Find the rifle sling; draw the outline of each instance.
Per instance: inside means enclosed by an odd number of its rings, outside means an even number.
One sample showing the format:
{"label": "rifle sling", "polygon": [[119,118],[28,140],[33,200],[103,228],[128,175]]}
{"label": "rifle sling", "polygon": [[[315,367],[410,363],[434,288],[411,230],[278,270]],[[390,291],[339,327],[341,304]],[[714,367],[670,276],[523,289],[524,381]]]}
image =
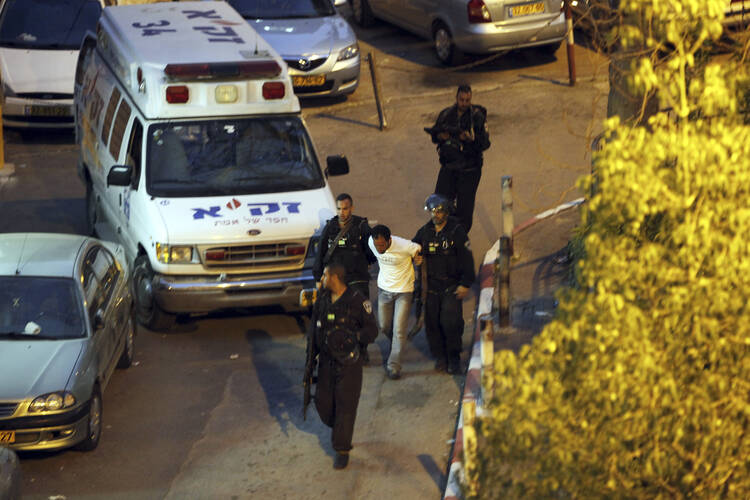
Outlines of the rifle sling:
{"label": "rifle sling", "polygon": [[342,227],[340,229],[338,233],[335,238],[335,244],[328,248],[323,260],[324,265],[327,265],[331,258],[333,253],[337,247],[338,242],[341,238],[348,230],[350,228],[353,221],[353,217],[350,217],[349,221]]}

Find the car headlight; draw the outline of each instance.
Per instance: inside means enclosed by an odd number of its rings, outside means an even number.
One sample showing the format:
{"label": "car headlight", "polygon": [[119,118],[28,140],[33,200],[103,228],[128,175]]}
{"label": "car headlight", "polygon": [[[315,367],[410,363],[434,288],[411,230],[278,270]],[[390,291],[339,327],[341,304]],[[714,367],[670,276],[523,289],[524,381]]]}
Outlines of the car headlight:
{"label": "car headlight", "polygon": [[347,60],[356,57],[359,53],[359,48],[357,43],[352,44],[346,47],[340,51],[338,56],[337,61]]}
{"label": "car headlight", "polygon": [[190,263],[193,259],[193,247],[191,246],[179,245],[171,246],[165,243],[156,243],[156,252],[157,260],[163,263]]}
{"label": "car headlight", "polygon": [[42,395],[34,399],[29,406],[29,412],[33,412],[54,411],[69,408],[76,404],[76,398],[72,393],[65,391],[61,391]]}

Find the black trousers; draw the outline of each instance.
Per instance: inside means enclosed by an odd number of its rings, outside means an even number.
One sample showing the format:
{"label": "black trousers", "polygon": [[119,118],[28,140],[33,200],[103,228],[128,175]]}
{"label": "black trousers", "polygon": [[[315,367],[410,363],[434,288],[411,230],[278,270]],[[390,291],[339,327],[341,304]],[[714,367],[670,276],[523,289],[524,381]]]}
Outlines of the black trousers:
{"label": "black trousers", "polygon": [[443,195],[456,202],[456,214],[467,233],[471,230],[476,193],[481,177],[481,167],[464,170],[449,169],[443,166],[441,166],[435,188],[435,192]]}
{"label": "black trousers", "polygon": [[462,337],[464,326],[462,302],[455,296],[455,286],[441,291],[430,289],[427,294],[425,309],[425,331],[431,353],[435,359],[447,359],[460,356],[462,348]]}
{"label": "black trousers", "polygon": [[360,362],[350,366],[343,366],[335,362],[323,351],[319,356],[318,379],[315,397],[315,405],[322,422],[332,428],[332,446],[335,451],[340,452],[349,451],[352,447],[352,442],[355,420],[362,386],[363,368]]}

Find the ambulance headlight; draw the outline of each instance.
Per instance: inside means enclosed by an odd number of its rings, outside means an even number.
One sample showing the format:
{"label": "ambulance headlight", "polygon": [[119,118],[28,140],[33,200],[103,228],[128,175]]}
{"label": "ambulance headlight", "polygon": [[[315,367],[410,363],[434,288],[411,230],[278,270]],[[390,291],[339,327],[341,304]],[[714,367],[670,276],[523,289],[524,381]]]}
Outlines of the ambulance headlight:
{"label": "ambulance headlight", "polygon": [[166,264],[169,263],[175,264],[180,263],[190,263],[193,259],[193,250],[192,246],[170,246],[169,244],[157,243],[156,246],[156,255],[158,261]]}
{"label": "ambulance headlight", "polygon": [[356,57],[359,53],[359,48],[357,43],[355,43],[349,46],[348,46],[340,51],[338,56],[337,61],[347,60]]}

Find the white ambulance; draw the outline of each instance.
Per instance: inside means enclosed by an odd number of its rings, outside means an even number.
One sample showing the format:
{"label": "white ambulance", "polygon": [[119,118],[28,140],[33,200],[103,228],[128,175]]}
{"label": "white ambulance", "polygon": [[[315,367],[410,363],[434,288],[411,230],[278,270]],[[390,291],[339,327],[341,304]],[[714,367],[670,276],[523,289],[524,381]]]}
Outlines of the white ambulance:
{"label": "white ambulance", "polygon": [[90,231],[123,244],[133,265],[133,284],[139,322],[153,330],[167,329],[176,315],[237,307],[277,304],[293,309],[299,308],[303,290],[315,286],[311,270],[320,230],[336,209],[326,177],[348,173],[349,167],[345,156],[330,156],[322,172],[283,61],[228,3],[199,1],[105,7],[95,35],[91,34],[83,42],[76,72],[75,103],[76,135],[80,148],[79,175],[86,185],[87,215]]}

